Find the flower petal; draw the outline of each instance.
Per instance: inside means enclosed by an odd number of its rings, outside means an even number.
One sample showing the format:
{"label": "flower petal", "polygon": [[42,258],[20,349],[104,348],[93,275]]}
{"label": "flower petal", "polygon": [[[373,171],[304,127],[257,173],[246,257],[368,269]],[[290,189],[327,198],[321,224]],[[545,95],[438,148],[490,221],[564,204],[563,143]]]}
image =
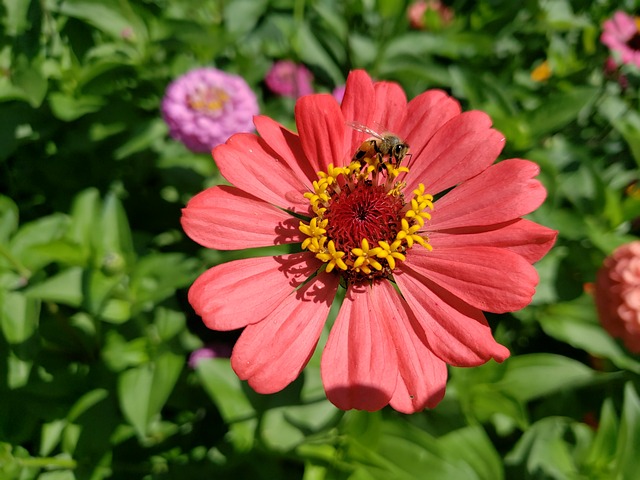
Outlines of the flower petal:
{"label": "flower petal", "polygon": [[266,394],[280,391],[296,379],[306,365],[316,346],[338,287],[339,277],[325,273],[321,273],[296,292],[289,295],[268,315],[258,323],[247,326],[236,343],[231,359],[232,367],[241,380],[248,380],[249,385],[258,393]]}
{"label": "flower petal", "polygon": [[328,94],[317,94],[303,97],[298,100],[295,107],[295,115],[298,132],[305,155],[316,172],[321,171],[326,171],[329,164],[336,166],[342,166],[349,163],[351,158],[347,153],[347,127],[339,105],[333,96]]}
{"label": "flower petal", "polygon": [[539,166],[532,162],[518,159],[510,159],[493,165],[480,174],[455,188],[436,201],[429,229],[439,231],[447,229],[492,225],[510,221],[532,212],[542,204],[546,196],[546,191],[543,185],[534,178],[540,171]]}
{"label": "flower petal", "polygon": [[[348,122],[355,122],[369,127],[373,113],[373,107],[372,100],[374,98],[374,89],[372,80],[364,70],[355,70],[350,72],[347,78],[344,97],[341,104],[341,108],[344,119]],[[347,152],[353,155],[360,146],[363,140],[360,132],[348,126],[346,130],[347,142]]]}
{"label": "flower petal", "polygon": [[268,117],[260,115],[253,118],[257,130],[260,135],[277,156],[280,159],[290,168],[294,175],[304,183],[306,190],[311,191],[312,182],[317,179],[317,171],[310,164],[304,154],[298,135],[283,126],[277,122]]}
{"label": "flower petal", "polygon": [[237,329],[260,321],[316,271],[323,264],[310,253],[305,252],[280,256],[250,258],[228,262],[211,268],[198,277],[189,290],[189,301],[196,312],[210,329],[224,331]]}
{"label": "flower petal", "polygon": [[412,272],[414,277],[421,276],[431,280],[472,306],[482,310],[497,313],[503,313],[518,310],[528,305],[533,297],[538,280],[538,275],[534,267],[520,255],[501,248],[476,246],[448,247],[433,245],[433,251],[413,248],[402,265],[401,271]]}
{"label": "flower petal", "polygon": [[215,186],[201,192],[192,198],[182,211],[181,224],[188,236],[199,244],[208,248],[223,250],[241,249],[301,242],[305,236],[299,232],[299,221],[283,211],[256,198],[237,188],[226,186]]}
{"label": "flower petal", "polygon": [[431,352],[428,348],[425,334],[406,302],[400,297],[389,281],[382,281],[372,290],[376,311],[381,312],[385,320],[393,341],[398,358],[398,373],[395,391],[390,401],[390,405],[396,410],[408,414],[420,411],[427,407],[434,408],[444,397],[447,378],[447,371],[446,364]]}
{"label": "flower petal", "polygon": [[411,156],[407,160],[406,165],[411,169],[413,164],[421,157],[421,153],[434,135],[442,126],[454,117],[460,115],[461,111],[459,103],[444,92],[439,90],[429,90],[417,96],[408,103],[403,125],[397,133],[409,144]]}
{"label": "flower petal", "polygon": [[613,31],[620,42],[625,43],[632,39],[635,34],[638,33],[638,28],[633,17],[621,11],[617,11],[610,20],[606,21],[603,25],[605,30]]}
{"label": "flower petal", "polygon": [[330,332],[321,360],[321,376],[328,399],[339,408],[344,410],[355,409],[374,411],[381,409],[388,404],[394,392],[397,376],[397,359],[389,333],[386,328],[383,314],[375,309],[371,289],[376,287],[363,286],[357,287],[351,285],[348,289],[335,323]]}
{"label": "flower petal", "polygon": [[483,364],[492,358],[499,362],[504,361],[509,355],[509,351],[494,340],[491,330],[481,311],[465,303],[454,295],[407,267],[406,262],[402,262],[394,276],[401,293],[418,320],[424,331],[429,349],[443,361],[454,366],[475,366]]}
{"label": "flower petal", "polygon": [[552,247],[555,242],[558,232],[528,220],[524,219],[518,219],[510,222],[477,229],[469,229],[451,230],[443,232],[435,232],[428,234],[431,243],[446,247],[486,246],[504,248],[520,255],[532,264],[539,261]]}
{"label": "flower petal", "polygon": [[229,138],[226,143],[214,149],[213,155],[222,175],[233,185],[267,202],[288,210],[307,215],[309,211],[309,202],[303,197],[304,193],[310,190],[311,182],[303,182],[304,178],[298,175],[283,162],[279,162],[272,152],[267,150],[269,148],[263,139],[253,134],[237,134]]}
{"label": "flower petal", "polygon": [[421,152],[412,151],[412,162],[413,167],[406,177],[407,189],[410,191],[417,187],[419,183],[423,183],[427,192],[437,194],[478,174],[484,170],[496,160],[504,145],[504,136],[499,132],[491,128],[491,120],[484,112],[476,111],[468,111],[454,117],[437,131]]}
{"label": "flower petal", "polygon": [[402,124],[407,107],[407,102],[405,93],[397,83],[387,82],[374,82],[375,98],[375,110],[369,126],[380,133],[388,131],[396,134]]}

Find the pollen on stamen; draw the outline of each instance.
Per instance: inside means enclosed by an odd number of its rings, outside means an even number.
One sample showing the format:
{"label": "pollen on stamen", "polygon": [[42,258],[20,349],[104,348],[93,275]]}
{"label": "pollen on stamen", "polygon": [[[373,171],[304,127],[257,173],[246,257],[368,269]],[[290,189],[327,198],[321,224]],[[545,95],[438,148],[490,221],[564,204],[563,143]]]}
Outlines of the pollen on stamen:
{"label": "pollen on stamen", "polygon": [[326,172],[318,172],[318,180],[313,182],[313,190],[304,194],[315,216],[307,222],[301,221],[299,229],[307,237],[301,244],[302,249],[314,253],[317,258],[325,263],[325,271],[337,271],[350,282],[362,281],[391,276],[398,263],[406,259],[406,252],[416,245],[431,250],[427,235],[421,231],[433,208],[433,197],[425,193],[423,184],[413,191],[413,196],[407,201],[404,195],[405,182],[396,180],[401,173],[408,173],[409,169],[375,159],[364,158],[363,162],[355,161],[345,167],[336,167],[329,165]]}

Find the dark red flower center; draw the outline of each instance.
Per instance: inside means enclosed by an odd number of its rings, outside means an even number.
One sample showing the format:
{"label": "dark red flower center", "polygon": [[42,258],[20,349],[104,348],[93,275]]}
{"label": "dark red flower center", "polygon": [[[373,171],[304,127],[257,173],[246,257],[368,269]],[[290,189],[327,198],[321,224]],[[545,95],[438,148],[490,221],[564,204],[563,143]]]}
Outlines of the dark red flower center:
{"label": "dark red flower center", "polygon": [[374,186],[360,181],[353,190],[346,188],[332,198],[324,217],[328,220],[327,233],[328,237],[334,240],[337,249],[348,252],[361,246],[361,242],[364,237],[373,245],[377,245],[379,241],[393,241],[400,228],[403,215],[402,210],[404,203],[401,196],[389,195],[383,185]]}
{"label": "dark red flower center", "polygon": [[311,211],[316,215],[307,223],[300,222],[299,230],[308,237],[301,244],[302,250],[308,250],[325,263],[327,272],[336,271],[350,284],[368,282],[378,278],[389,278],[398,263],[406,259],[406,252],[416,244],[431,250],[426,233],[421,230],[431,217],[427,210],[433,210],[433,196],[425,194],[423,183],[414,191],[410,202],[406,202],[403,190],[406,184],[397,180],[398,175],[409,170],[377,156],[353,161],[348,167],[334,167],[330,164],[326,172],[319,172],[317,181],[313,181],[313,191],[303,194],[310,202]]}
{"label": "dark red flower center", "polygon": [[627,46],[634,50],[639,51],[640,51],[640,32],[636,32],[626,43]]}

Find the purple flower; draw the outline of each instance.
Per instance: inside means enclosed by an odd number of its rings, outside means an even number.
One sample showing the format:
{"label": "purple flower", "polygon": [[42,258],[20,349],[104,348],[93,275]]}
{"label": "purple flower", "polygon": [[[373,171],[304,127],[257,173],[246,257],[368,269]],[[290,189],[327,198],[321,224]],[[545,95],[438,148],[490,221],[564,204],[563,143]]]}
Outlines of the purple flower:
{"label": "purple flower", "polygon": [[313,75],[304,65],[298,64],[288,60],[282,60],[274,63],[265,77],[265,82],[270,91],[281,96],[296,98],[313,93],[313,89],[312,85]]}
{"label": "purple flower", "polygon": [[186,147],[195,152],[209,152],[214,147],[224,142],[234,133],[254,131],[253,117],[259,113],[259,109],[256,97],[244,79],[239,76],[226,73],[211,67],[193,69],[172,82],[167,88],[162,104],[162,114],[173,138],[182,142]]}
{"label": "purple flower", "polygon": [[631,64],[640,67],[640,34],[637,19],[621,11],[616,11],[611,19],[604,22],[603,27],[603,32],[601,36],[601,42],[610,48],[612,52],[621,63],[626,64]]}
{"label": "purple flower", "polygon": [[345,85],[338,85],[332,92],[333,97],[340,103],[342,102],[345,92]]}
{"label": "purple flower", "polygon": [[192,352],[188,360],[188,364],[190,368],[195,369],[197,365],[201,360],[215,358],[230,358],[232,351],[232,346],[225,343],[214,343],[196,350]]}

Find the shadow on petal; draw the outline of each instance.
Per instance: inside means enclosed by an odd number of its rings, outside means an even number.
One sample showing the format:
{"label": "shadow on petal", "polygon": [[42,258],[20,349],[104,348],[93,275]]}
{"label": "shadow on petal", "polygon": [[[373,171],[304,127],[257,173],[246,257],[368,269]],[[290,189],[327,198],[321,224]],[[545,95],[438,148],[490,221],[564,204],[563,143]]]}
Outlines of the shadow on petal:
{"label": "shadow on petal", "polygon": [[338,408],[342,410],[349,410],[353,409],[371,412],[379,410],[385,407],[390,401],[389,393],[375,386],[358,384],[354,384],[348,387],[333,387],[326,389],[327,398]]}

